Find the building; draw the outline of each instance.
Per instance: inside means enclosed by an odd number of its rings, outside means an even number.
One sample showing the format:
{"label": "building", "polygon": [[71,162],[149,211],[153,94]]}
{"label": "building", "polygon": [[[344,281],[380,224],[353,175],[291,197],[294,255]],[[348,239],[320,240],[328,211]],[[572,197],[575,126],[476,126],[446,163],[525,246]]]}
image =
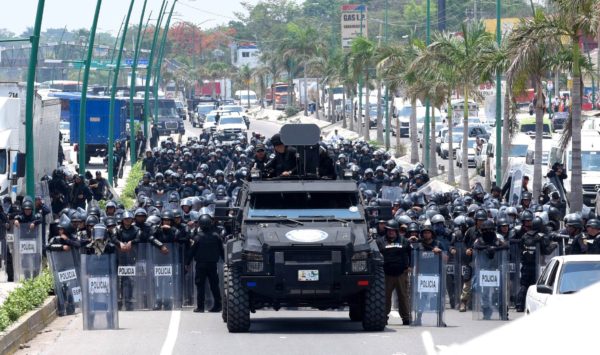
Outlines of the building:
{"label": "building", "polygon": [[247,65],[252,69],[256,68],[259,64],[260,58],[260,51],[257,46],[253,43],[240,43],[238,44],[232,44],[231,52],[233,65],[238,68]]}

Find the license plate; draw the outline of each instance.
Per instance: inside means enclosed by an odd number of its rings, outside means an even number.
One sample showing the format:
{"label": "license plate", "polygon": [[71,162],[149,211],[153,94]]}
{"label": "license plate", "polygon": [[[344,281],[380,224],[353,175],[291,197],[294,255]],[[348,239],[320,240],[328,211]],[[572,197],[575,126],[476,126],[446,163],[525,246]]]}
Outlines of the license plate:
{"label": "license plate", "polygon": [[304,282],[307,281],[319,281],[319,271],[317,270],[298,270],[298,281]]}

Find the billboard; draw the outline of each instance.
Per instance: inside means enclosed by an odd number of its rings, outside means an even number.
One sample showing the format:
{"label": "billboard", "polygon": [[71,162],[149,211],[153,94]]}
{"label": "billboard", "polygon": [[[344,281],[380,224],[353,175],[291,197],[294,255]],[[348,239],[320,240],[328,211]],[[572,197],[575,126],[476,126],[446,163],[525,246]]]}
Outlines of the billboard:
{"label": "billboard", "polygon": [[341,6],[341,40],[343,49],[350,49],[352,40],[362,35],[364,37],[368,37],[367,28],[367,6],[363,4],[347,4]]}

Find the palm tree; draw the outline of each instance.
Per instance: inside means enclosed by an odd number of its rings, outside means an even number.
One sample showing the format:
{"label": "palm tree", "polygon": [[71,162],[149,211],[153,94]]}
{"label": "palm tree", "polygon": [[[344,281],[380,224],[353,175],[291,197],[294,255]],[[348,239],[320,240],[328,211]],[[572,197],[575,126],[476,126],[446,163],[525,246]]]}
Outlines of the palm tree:
{"label": "palm tree", "polygon": [[[352,70],[356,77],[360,77],[361,73],[364,77],[365,99],[366,103],[363,132],[365,141],[369,141],[370,139],[369,131],[370,119],[370,112],[369,95],[370,97],[369,82],[370,77],[369,73],[369,69],[374,66],[374,62],[376,58],[377,48],[375,43],[363,37],[358,37],[352,41],[350,54]],[[358,112],[359,124],[361,124],[362,112]],[[357,94],[363,96],[362,91]]]}
{"label": "palm tree", "polygon": [[[354,97],[357,85],[357,81],[355,77],[352,72],[352,69],[350,65],[350,54],[344,56],[342,60],[340,73],[341,81],[343,82],[345,90],[343,91],[347,92],[350,97],[351,108],[349,124],[349,128],[352,132],[355,130],[354,123],[355,119],[354,102]],[[343,110],[343,127],[346,127],[346,120],[345,107],[346,103],[344,97]]]}
{"label": "palm tree", "polygon": [[[242,83],[244,88],[248,91],[250,90],[250,84],[252,80],[253,73],[249,66],[246,64],[239,68],[237,76]],[[248,107],[250,107],[249,96],[248,94]]]}
{"label": "palm tree", "polygon": [[511,63],[507,69],[507,86],[512,87],[519,78],[525,76],[534,83],[536,95],[536,129],[533,186],[533,197],[537,202],[542,186],[542,159],[543,119],[545,108],[545,97],[543,93],[544,87],[542,82],[543,76],[551,70],[552,60],[560,47],[560,43],[556,37],[543,36],[537,37],[540,33],[532,30],[539,26],[539,21],[545,21],[543,14],[538,11],[533,19],[524,19],[512,32],[508,38],[507,49]]}
{"label": "palm tree", "polygon": [[566,35],[570,40],[570,50],[572,58],[572,80],[573,84],[571,92],[572,99],[571,104],[572,160],[571,175],[571,188],[570,205],[572,210],[581,211],[583,204],[582,177],[581,142],[581,115],[582,77],[580,41],[583,36],[589,36],[595,38],[598,33],[600,18],[600,3],[596,0],[553,0],[557,8],[557,15],[552,17],[547,21],[540,22],[539,33],[548,35],[552,34],[557,37]]}
{"label": "palm tree", "polygon": [[[418,78],[415,70],[409,70],[410,64],[417,58],[418,54],[425,46],[423,42],[417,39],[411,39],[410,43],[405,46],[397,46],[383,47],[379,55],[380,61],[378,65],[379,69],[382,73],[386,85],[392,90],[404,88],[411,103],[410,129],[411,145],[411,163],[416,164],[419,160],[418,154],[417,127],[416,115],[418,95],[419,90],[412,87],[417,85]],[[397,122],[397,137],[396,146],[397,154],[399,154],[400,144],[399,140],[400,134],[400,126]]]}
{"label": "palm tree", "polygon": [[[268,51],[264,51],[261,56],[261,61],[264,67],[268,69],[268,76],[272,83],[276,82],[278,80],[285,68],[284,62],[278,52],[279,51],[272,50]],[[275,110],[275,102],[273,92],[272,95],[272,109]]]}
{"label": "palm tree", "polygon": [[[434,54],[438,62],[453,68],[457,76],[457,85],[463,95],[463,99],[465,102],[465,107],[468,107],[467,103],[470,97],[477,94],[479,83],[491,80],[492,71],[482,72],[479,68],[486,67],[481,65],[481,60],[484,53],[492,50],[494,46],[494,40],[491,34],[486,31],[483,23],[479,22],[463,24],[461,36],[449,33],[444,33],[438,36],[434,42],[430,45],[430,49]],[[463,118],[462,161],[461,184],[461,189],[469,190],[468,162],[468,109],[465,109]]]}
{"label": "palm tree", "polygon": [[298,61],[303,65],[304,105],[304,115],[308,117],[308,96],[307,79],[308,63],[311,58],[315,56],[324,45],[322,38],[316,29],[309,26],[301,27],[294,23],[287,24],[287,32],[285,37],[280,44],[280,49],[285,59]]}

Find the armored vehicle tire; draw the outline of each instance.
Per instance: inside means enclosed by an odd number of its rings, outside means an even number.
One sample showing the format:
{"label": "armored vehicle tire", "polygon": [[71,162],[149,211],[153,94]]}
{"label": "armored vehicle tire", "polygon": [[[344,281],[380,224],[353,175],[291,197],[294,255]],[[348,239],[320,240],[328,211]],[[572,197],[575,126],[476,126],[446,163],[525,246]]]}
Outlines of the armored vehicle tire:
{"label": "armored vehicle tire", "polygon": [[361,305],[356,304],[358,305],[350,305],[349,310],[349,317],[351,321],[355,322],[362,321],[363,319],[363,310],[361,306]]}
{"label": "armored vehicle tire", "polygon": [[250,327],[250,308],[248,291],[243,286],[240,277],[240,272],[238,268],[233,267],[229,271],[227,296],[227,325],[229,332],[247,332]]}
{"label": "armored vehicle tire", "polygon": [[371,287],[366,292],[364,299],[364,307],[362,321],[363,329],[367,331],[383,331],[387,322],[387,315],[385,309],[385,277],[382,264],[375,267],[375,275]]}
{"label": "armored vehicle tire", "polygon": [[222,305],[222,316],[223,322],[227,323],[227,306],[228,302],[227,293],[228,295],[227,290],[229,286],[228,267],[226,263],[225,263],[223,267],[224,267],[223,274],[223,298],[225,301]]}

